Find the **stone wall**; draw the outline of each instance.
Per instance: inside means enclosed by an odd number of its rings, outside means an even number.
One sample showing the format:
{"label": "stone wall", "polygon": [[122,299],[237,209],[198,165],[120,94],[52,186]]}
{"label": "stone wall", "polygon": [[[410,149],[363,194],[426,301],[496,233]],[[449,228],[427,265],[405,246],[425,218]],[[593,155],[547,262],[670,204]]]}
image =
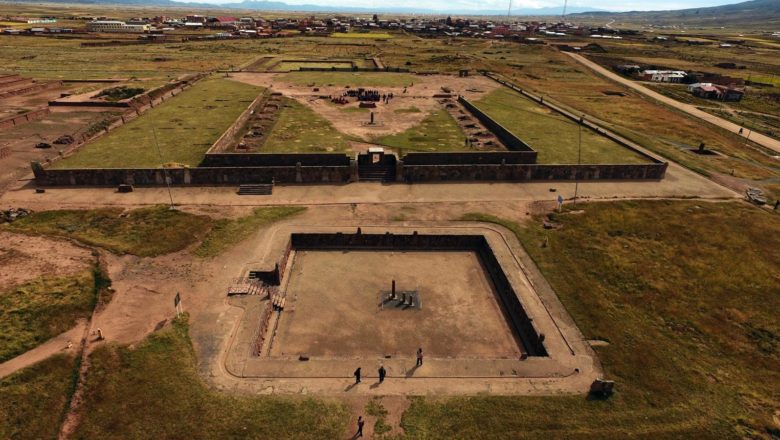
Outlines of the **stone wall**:
{"label": "stone wall", "polygon": [[32,121],[36,120],[41,119],[51,111],[47,108],[44,108],[32,111],[23,114],[0,120],[0,129],[5,128],[16,126]]}
{"label": "stone wall", "polygon": [[407,165],[459,165],[482,164],[532,164],[536,162],[537,151],[510,151],[506,152],[498,151],[490,151],[480,152],[476,152],[416,153],[409,153],[403,156],[403,163]]}
{"label": "stone wall", "polygon": [[663,178],[667,167],[667,163],[661,163],[630,165],[551,165],[529,164],[498,165],[480,164],[452,165],[408,165],[404,163],[401,167],[404,182],[464,181],[502,181],[585,180],[659,180]]}
{"label": "stone wall", "polygon": [[263,103],[269,98],[270,94],[266,92],[262,92],[253,100],[236,120],[212,145],[207,152],[207,158],[210,153],[223,152],[228,151],[235,146],[236,140],[236,136],[240,130],[244,129],[247,122],[261,103]]}
{"label": "stone wall", "polygon": [[535,151],[527,144],[510,131],[494,120],[471,103],[462,96],[460,96],[457,101],[461,104],[473,115],[505,145],[507,149],[514,151]]}
{"label": "stone wall", "polygon": [[354,234],[332,233],[291,233],[291,244],[293,249],[326,250],[382,250],[405,251],[465,251],[476,252],[487,274],[495,287],[500,305],[508,317],[510,326],[521,340],[525,349],[529,356],[548,356],[543,343],[544,337],[534,326],[505,272],[485,237],[481,235],[424,235],[415,233],[411,234]]}
{"label": "stone wall", "polygon": [[55,88],[58,88],[62,86],[62,82],[58,80],[53,81],[35,82],[26,86],[16,89],[8,90],[0,92],[0,98],[5,98],[14,96],[21,95],[43,90],[47,90]]}
{"label": "stone wall", "polygon": [[303,166],[349,166],[351,158],[344,153],[232,153],[207,153],[199,166],[208,167],[253,167],[276,166],[294,166],[299,163]]}
{"label": "stone wall", "polygon": [[345,183],[350,180],[351,170],[349,166],[292,166],[264,167],[182,168],[122,169],[45,169],[36,162],[32,166],[37,184],[55,186],[115,186],[121,184],[128,184],[140,186],[161,186],[166,184],[166,176],[171,185],[234,185],[260,183],[315,183],[336,184]]}
{"label": "stone wall", "polygon": [[649,154],[638,145],[625,138],[590,121],[586,115],[578,115],[570,112],[557,105],[545,100],[542,96],[537,96],[523,89],[488,72],[483,74],[491,79],[544,106],[562,115],[571,120],[581,124],[585,127],[642,156],[652,162],[657,163],[662,163],[661,160]]}

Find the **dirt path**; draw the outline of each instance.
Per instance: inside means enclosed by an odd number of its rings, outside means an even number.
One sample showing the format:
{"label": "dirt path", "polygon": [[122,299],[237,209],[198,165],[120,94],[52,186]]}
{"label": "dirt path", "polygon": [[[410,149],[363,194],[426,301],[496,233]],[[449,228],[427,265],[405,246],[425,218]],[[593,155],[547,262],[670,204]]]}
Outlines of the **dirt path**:
{"label": "dirt path", "polygon": [[[375,431],[377,421],[381,418],[386,426],[389,427],[389,431],[379,433],[382,438],[394,438],[398,436],[403,436],[404,432],[400,425],[402,415],[407,410],[411,402],[406,396],[377,396],[373,397],[362,395],[356,396],[348,396],[344,398],[345,403],[350,407],[351,413],[344,437],[352,440],[356,439],[358,417],[362,416],[365,421],[363,432],[363,438],[377,438],[377,434]],[[387,413],[383,416],[379,416],[368,414],[368,408],[373,399],[373,406],[380,406]]]}
{"label": "dirt path", "polygon": [[671,98],[667,97],[631,80],[622,77],[608,70],[580,55],[572,53],[566,52],[565,53],[581,64],[591,69],[597,73],[611,80],[619,83],[662,103],[683,111],[694,117],[745,137],[749,136],[749,140],[764,147],[780,153],[780,141],[750,130],[743,130],[743,134],[740,134],[741,126],[700,110],[695,106],[683,103]]}
{"label": "dirt path", "polygon": [[0,365],[0,379],[10,375],[18,371],[41,361],[55,354],[62,352],[74,353],[79,347],[79,342],[86,328],[86,321],[80,321],[75,327],[53,338],[39,346],[7,361]]}

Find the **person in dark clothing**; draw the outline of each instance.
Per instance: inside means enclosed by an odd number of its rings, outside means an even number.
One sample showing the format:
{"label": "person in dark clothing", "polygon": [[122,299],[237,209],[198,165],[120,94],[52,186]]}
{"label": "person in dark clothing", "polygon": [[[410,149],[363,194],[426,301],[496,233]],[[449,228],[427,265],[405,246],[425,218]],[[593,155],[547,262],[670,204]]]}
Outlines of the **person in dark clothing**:
{"label": "person in dark clothing", "polygon": [[423,362],[423,353],[422,348],[418,348],[417,353],[417,361],[416,366],[422,366]]}
{"label": "person in dark clothing", "polygon": [[378,370],[379,379],[379,383],[381,383],[383,382],[386,375],[386,368],[385,370],[384,366],[380,366]]}
{"label": "person in dark clothing", "polygon": [[361,382],[361,369],[362,368],[358,367],[353,374],[354,375],[356,380],[355,383],[357,384]]}
{"label": "person in dark clothing", "polygon": [[360,415],[357,422],[358,428],[356,435],[358,437],[362,437],[363,435],[363,429],[365,422],[362,417]]}
{"label": "person in dark clothing", "polygon": [[780,205],[780,200],[776,200],[775,204],[774,205],[774,210],[777,210]]}

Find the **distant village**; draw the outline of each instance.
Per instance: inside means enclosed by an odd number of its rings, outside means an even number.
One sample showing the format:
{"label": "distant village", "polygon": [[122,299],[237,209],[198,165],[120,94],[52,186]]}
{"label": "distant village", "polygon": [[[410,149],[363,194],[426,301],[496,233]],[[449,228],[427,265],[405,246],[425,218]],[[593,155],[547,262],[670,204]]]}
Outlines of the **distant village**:
{"label": "distant village", "polygon": [[23,29],[16,27],[0,28],[0,32],[8,34],[34,33],[135,33],[153,36],[180,31],[212,31],[211,38],[272,37],[288,36],[289,31],[299,35],[328,36],[334,33],[367,32],[378,30],[399,30],[422,35],[498,39],[526,39],[532,41],[539,38],[562,37],[569,36],[622,39],[622,34],[638,34],[638,31],[583,27],[563,22],[550,22],[502,20],[427,17],[382,19],[376,15],[364,17],[336,16],[324,18],[287,18],[267,19],[254,17],[187,15],[183,17],[171,17],[163,16],[136,18],[124,21],[101,17],[66,17],[70,21],[84,22],[82,27],[58,27],[56,17],[41,18],[7,17],[2,21],[38,25]]}
{"label": "distant village", "polygon": [[[715,43],[704,40],[647,34],[637,30],[580,26],[560,20],[548,22],[514,20],[510,17],[503,18],[486,18],[420,17],[384,19],[378,16],[359,16],[335,15],[330,17],[282,18],[269,19],[247,16],[210,16],[193,14],[180,17],[159,16],[134,18],[123,21],[108,17],[86,16],[59,17],[64,21],[78,26],[58,26],[58,17],[3,17],[0,21],[17,25],[0,28],[0,34],[54,36],[58,34],[136,34],[138,42],[155,42],[250,38],[281,38],[299,36],[327,37],[338,33],[405,32],[424,37],[457,37],[514,41],[525,44],[553,44],[563,51],[580,52],[603,52],[599,41],[632,38],[650,39],[658,43],[675,42],[692,45],[717,45],[722,48],[729,48],[743,43],[738,40]],[[727,101],[740,101],[744,94],[745,80],[719,75],[658,68],[650,66],[620,64],[611,66],[615,71],[637,80],[664,83],[686,83],[690,93],[697,97]],[[588,39],[593,42],[583,46],[572,46],[566,42],[573,40]],[[659,27],[648,32],[663,31]],[[780,37],[779,31],[771,36]],[[722,68],[739,68],[735,65]]]}

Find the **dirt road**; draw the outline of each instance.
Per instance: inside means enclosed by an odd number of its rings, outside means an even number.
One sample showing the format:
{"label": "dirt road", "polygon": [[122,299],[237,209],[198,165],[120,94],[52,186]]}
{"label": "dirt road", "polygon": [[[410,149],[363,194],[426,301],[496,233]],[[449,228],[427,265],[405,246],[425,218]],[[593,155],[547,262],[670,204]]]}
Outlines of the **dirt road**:
{"label": "dirt road", "polygon": [[[597,73],[611,80],[619,83],[662,103],[683,111],[697,118],[732,132],[738,135],[742,127],[738,125],[703,111],[692,105],[683,103],[671,98],[667,97],[629,79],[624,78],[619,75],[608,70],[580,55],[574,53],[564,52],[578,62],[591,69]],[[749,137],[749,140],[764,147],[780,153],[780,141],[750,130],[744,130],[742,137]]]}

